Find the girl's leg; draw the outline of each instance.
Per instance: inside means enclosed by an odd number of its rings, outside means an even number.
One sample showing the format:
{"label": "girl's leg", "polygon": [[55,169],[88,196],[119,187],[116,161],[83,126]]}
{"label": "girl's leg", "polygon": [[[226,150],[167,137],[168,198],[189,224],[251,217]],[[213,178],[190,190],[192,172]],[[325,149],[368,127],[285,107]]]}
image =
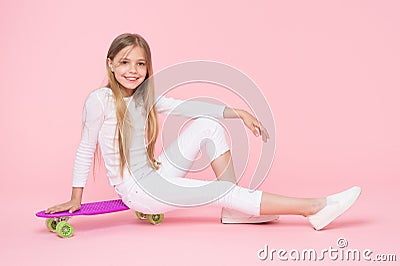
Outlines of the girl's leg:
{"label": "girl's leg", "polygon": [[[258,213],[262,215],[281,215],[285,214],[306,216],[316,231],[325,227],[351,207],[358,198],[362,189],[356,186],[339,193],[331,195],[325,198],[298,198],[282,196],[260,191],[253,191],[237,186],[235,186],[231,192],[222,198],[219,199],[217,203],[223,206],[244,212],[254,215]],[[259,206],[257,206],[256,202],[259,202]]]}
{"label": "girl's leg", "polygon": [[267,192],[263,192],[260,205],[260,213],[264,215],[298,215],[307,216],[312,215],[316,213],[326,206],[326,198],[302,198],[288,197],[280,195],[272,194]]}
{"label": "girl's leg", "polygon": [[[190,168],[193,161],[200,150],[200,145],[205,145],[209,159],[211,160],[211,166],[218,180],[223,181],[227,181],[236,184],[237,180],[233,164],[231,153],[225,137],[223,128],[215,121],[210,119],[200,118],[195,121],[162,153],[158,159],[161,163],[162,167],[161,171],[161,175],[175,177],[183,177]],[[253,216],[230,209],[223,208],[221,215],[221,222],[226,223],[259,223],[273,221],[280,217],[267,215],[263,216],[257,215]],[[203,141],[208,139],[208,143]]]}
{"label": "girl's leg", "polygon": [[[228,183],[236,183],[236,177],[234,172],[231,155],[222,128],[216,121],[200,118],[193,122],[163,154],[158,159],[162,163],[158,174],[167,180],[169,177],[179,183],[184,180],[175,179],[178,177],[183,177],[186,173],[199,151],[204,140],[212,140],[205,143],[208,155],[211,161],[211,165],[216,175],[221,182],[212,182],[217,183],[215,189],[211,188],[212,191],[218,191],[224,187],[229,187]],[[231,193],[217,201],[216,203],[224,207],[234,209],[253,215],[267,215],[290,214],[307,216],[315,229],[320,229],[350,207],[356,200],[360,192],[360,188],[354,188],[339,194],[331,196],[327,198],[311,198],[311,199],[287,197],[259,191],[255,193],[247,189],[236,186]],[[173,194],[180,198],[182,196],[187,197],[188,202],[192,200],[195,194],[189,193],[185,189]],[[201,199],[210,189],[207,189],[197,195]],[[186,180],[190,182],[200,180]],[[171,187],[172,191],[176,187]],[[223,180],[230,181],[225,183]]]}
{"label": "girl's leg", "polygon": [[[306,216],[313,214],[317,212],[325,206],[325,198],[300,198],[288,197],[264,192],[262,197],[261,204],[261,215],[272,215],[295,214]],[[236,178],[233,165],[230,151],[225,152],[225,153],[214,160],[211,163],[212,168],[218,180],[231,182],[236,183]]]}
{"label": "girl's leg", "polygon": [[358,198],[361,192],[361,188],[356,186],[342,192],[323,198],[292,198],[263,192],[260,205],[260,213],[265,214],[293,214],[305,216],[316,230],[321,230],[350,208]]}
{"label": "girl's leg", "polygon": [[[194,121],[158,158],[161,163],[159,174],[167,179],[170,178],[183,177],[191,167],[193,163],[203,144],[206,149],[208,157],[211,162],[211,166],[218,180],[223,181],[227,181],[235,184],[237,181],[232,160],[230,149],[225,136],[223,127],[218,122],[208,118],[199,118]],[[278,216],[262,215],[250,215],[236,211],[231,209],[223,208],[221,215],[221,222],[226,223],[260,223],[272,221],[278,219]]]}
{"label": "girl's leg", "polygon": [[[326,202],[326,198],[302,198],[288,197],[265,192],[263,192],[260,205],[260,215],[283,215],[287,214],[307,216],[315,214],[325,206]],[[218,180],[236,183],[236,178],[234,170],[230,151],[228,151],[211,162],[211,165]],[[227,219],[222,219],[226,222]]]}

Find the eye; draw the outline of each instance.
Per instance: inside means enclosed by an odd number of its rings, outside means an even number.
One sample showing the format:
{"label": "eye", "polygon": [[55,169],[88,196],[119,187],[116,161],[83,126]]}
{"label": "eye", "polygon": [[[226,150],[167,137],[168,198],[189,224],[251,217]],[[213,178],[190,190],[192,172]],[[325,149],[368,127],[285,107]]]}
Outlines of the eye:
{"label": "eye", "polygon": [[127,60],[123,60],[122,62],[121,60],[121,64],[125,65],[129,63],[128,62]]}
{"label": "eye", "polygon": [[140,66],[144,66],[147,65],[143,62],[139,62],[138,65]]}

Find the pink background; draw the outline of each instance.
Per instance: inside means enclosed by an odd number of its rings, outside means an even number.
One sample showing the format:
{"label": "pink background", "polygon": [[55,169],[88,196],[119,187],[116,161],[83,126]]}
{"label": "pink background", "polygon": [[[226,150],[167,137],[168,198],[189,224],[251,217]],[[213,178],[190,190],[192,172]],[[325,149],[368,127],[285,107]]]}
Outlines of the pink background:
{"label": "pink background", "polygon": [[[337,237],[346,237],[350,248],[371,249],[376,253],[398,253],[399,218],[398,197],[400,151],[399,100],[400,25],[398,1],[253,1],[241,2],[206,0],[190,4],[186,1],[39,1],[18,0],[0,2],[1,63],[0,96],[2,184],[0,190],[2,204],[0,265],[53,265],[56,259],[59,265],[124,265],[128,263],[138,265],[261,265],[271,262],[258,260],[256,252],[266,244],[275,249],[311,248],[321,249],[336,245]],[[69,199],[73,162],[81,131],[81,114],[84,101],[89,92],[105,83],[105,54],[113,38],[123,32],[135,32],[144,36],[152,47],[154,70],[159,70],[170,65],[189,60],[212,60],[232,65],[250,76],[264,92],[275,117],[277,140],[276,156],[270,174],[261,188],[273,192],[296,196],[323,196],[357,184],[363,188],[362,196],[353,208],[324,231],[315,232],[302,217],[283,217],[275,225],[223,225],[219,223],[219,209],[206,207],[169,213],[162,225],[154,227],[136,220],[130,212],[91,217],[79,217],[72,220],[77,234],[72,239],[62,240],[46,232],[44,221],[35,217],[34,212]],[[92,177],[85,191],[84,201],[114,198],[115,194],[100,174],[94,182]],[[308,263],[275,261],[275,264],[295,265]],[[251,144],[254,148],[260,140],[252,138]]]}

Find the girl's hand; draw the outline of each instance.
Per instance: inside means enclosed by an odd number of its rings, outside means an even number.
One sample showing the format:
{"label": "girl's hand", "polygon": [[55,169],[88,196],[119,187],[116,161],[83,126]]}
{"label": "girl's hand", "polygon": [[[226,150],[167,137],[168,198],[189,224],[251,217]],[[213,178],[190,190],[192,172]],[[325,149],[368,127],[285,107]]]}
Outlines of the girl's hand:
{"label": "girl's hand", "polygon": [[49,208],[44,212],[52,214],[57,212],[68,211],[71,213],[76,211],[80,209],[81,207],[81,205],[79,201],[73,200],[71,200],[69,201]]}
{"label": "girl's hand", "polygon": [[251,130],[256,137],[260,136],[261,134],[263,142],[267,142],[269,138],[269,135],[267,131],[261,123],[260,121],[259,121],[252,115],[246,111],[244,110],[240,110],[236,112],[238,112],[239,116],[243,121],[246,126]]}

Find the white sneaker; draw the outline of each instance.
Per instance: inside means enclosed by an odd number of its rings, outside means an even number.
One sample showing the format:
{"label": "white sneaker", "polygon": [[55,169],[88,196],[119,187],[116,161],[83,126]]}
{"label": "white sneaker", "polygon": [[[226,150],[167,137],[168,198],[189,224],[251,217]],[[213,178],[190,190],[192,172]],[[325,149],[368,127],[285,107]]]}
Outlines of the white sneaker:
{"label": "white sneaker", "polygon": [[328,196],[326,199],[326,206],[318,212],[316,214],[308,216],[308,219],[313,226],[315,230],[319,230],[325,227],[351,207],[355,202],[359,196],[361,192],[361,188],[356,186],[340,193]]}
{"label": "white sneaker", "polygon": [[276,215],[266,215],[256,216],[250,215],[231,209],[224,208],[222,209],[221,218],[221,223],[228,224],[237,224],[244,223],[248,224],[255,223],[265,223],[277,220],[280,217]]}

